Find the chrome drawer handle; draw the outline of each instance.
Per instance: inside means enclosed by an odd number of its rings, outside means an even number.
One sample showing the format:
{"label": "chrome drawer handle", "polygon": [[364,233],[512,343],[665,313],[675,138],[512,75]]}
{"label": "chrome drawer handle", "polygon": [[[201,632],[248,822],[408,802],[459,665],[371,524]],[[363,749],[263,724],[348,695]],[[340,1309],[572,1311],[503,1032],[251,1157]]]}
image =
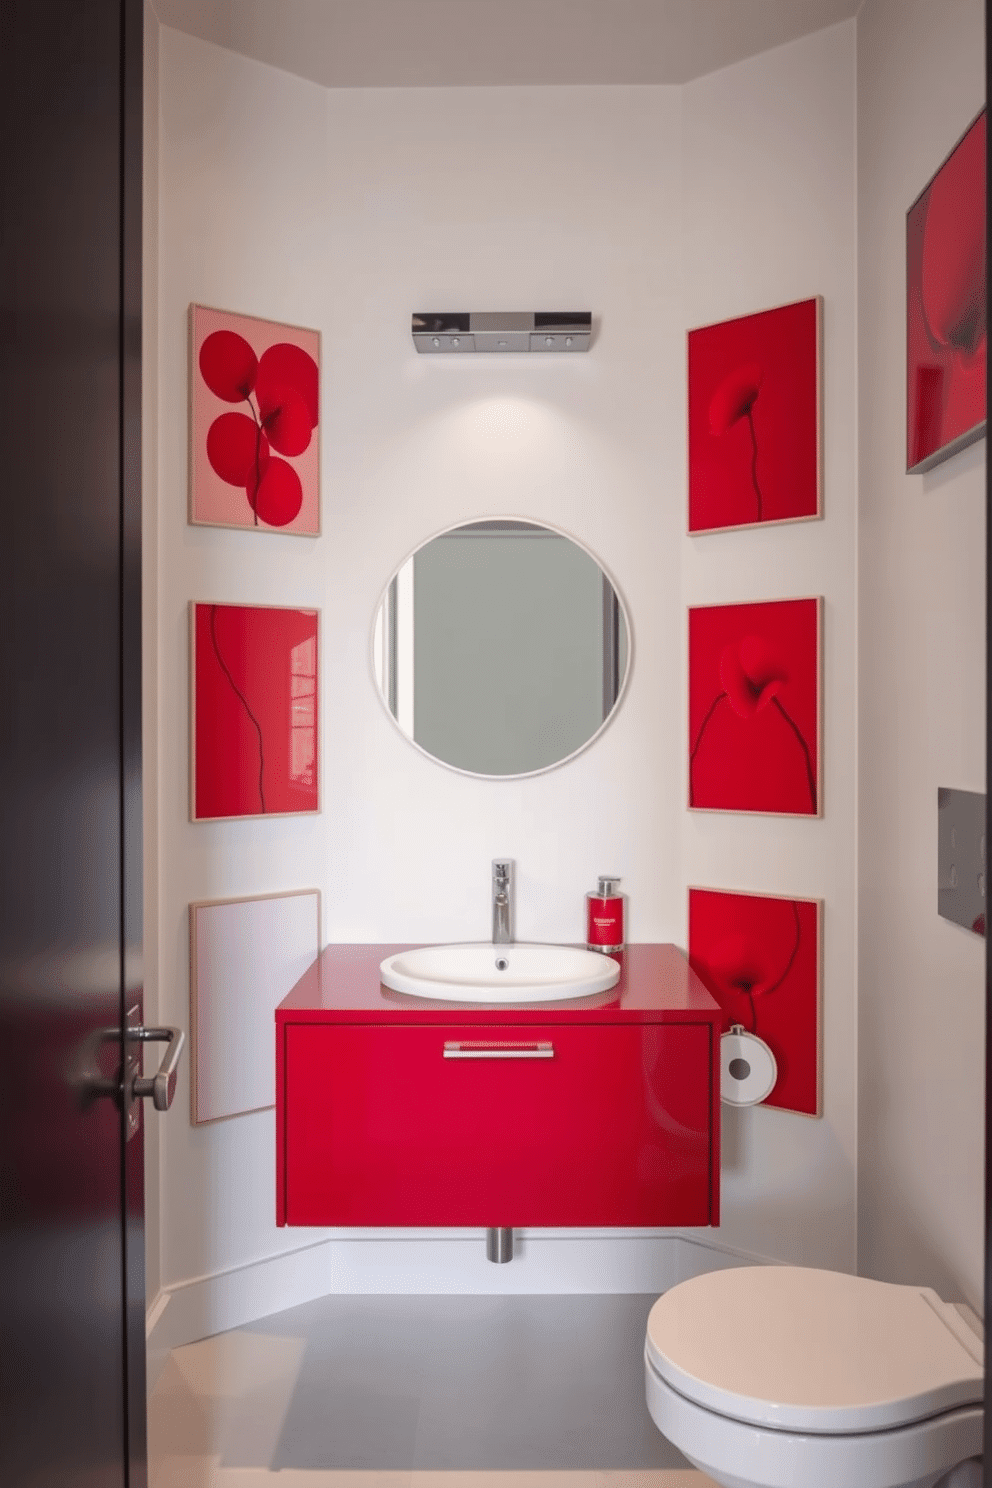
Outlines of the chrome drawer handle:
{"label": "chrome drawer handle", "polygon": [[443,1046],[443,1059],[549,1059],[554,1057],[553,1044],[549,1041],[523,1042],[470,1041],[446,1041]]}

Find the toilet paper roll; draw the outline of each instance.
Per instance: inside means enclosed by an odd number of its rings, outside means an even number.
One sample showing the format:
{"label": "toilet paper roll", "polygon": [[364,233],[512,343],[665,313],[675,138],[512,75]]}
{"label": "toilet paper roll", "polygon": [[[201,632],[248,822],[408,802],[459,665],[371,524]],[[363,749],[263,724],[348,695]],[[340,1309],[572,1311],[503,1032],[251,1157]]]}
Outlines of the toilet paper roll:
{"label": "toilet paper roll", "polygon": [[748,1106],[763,1102],[771,1092],[777,1080],[777,1065],[774,1055],[768,1045],[755,1035],[737,1030],[723,1034],[721,1041],[721,1101],[736,1106]]}

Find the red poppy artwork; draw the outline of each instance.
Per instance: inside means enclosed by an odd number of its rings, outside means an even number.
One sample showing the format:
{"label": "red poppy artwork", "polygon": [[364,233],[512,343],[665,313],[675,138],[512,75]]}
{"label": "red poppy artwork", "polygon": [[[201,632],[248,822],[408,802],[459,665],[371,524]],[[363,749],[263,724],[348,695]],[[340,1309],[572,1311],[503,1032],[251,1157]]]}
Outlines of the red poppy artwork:
{"label": "red poppy artwork", "polygon": [[190,607],[191,651],[191,820],[318,812],[318,611],[194,602]]}
{"label": "red poppy artwork", "polygon": [[192,304],[190,311],[191,349],[191,458],[189,518],[191,523],[315,535],[319,534],[319,332]]}
{"label": "red poppy artwork", "polygon": [[810,598],[689,609],[689,718],[688,803],[691,808],[820,816],[820,658],[821,600]]}
{"label": "red poppy artwork", "polygon": [[907,213],[907,471],[925,471],[984,435],[986,423],[987,297],[986,260],[986,112],[981,112]]}
{"label": "red poppy artwork", "polygon": [[819,517],[820,513],[820,472],[819,391],[821,299],[813,298],[688,332],[688,433],[689,533]]}
{"label": "red poppy artwork", "polygon": [[819,1041],[821,901],[689,888],[689,960],[724,1012],[724,1032],[734,1023],[759,1036],[771,1049],[777,1064],[777,1081],[764,1103],[815,1117],[821,1114]]}

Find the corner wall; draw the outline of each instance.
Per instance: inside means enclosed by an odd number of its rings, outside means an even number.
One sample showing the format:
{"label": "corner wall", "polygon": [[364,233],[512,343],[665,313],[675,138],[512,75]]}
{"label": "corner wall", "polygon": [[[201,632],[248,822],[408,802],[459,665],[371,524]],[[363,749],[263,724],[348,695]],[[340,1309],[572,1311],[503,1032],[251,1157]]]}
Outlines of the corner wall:
{"label": "corner wall", "polygon": [[859,1154],[858,1161],[859,1271],[891,1281],[923,1282],[982,1311],[984,1150],[984,940],[937,917],[937,786],[985,791],[985,440],[923,475],[905,475],[905,212],[984,103],[984,11],[980,0],[867,0],[857,21],[860,491],[859,508]]}
{"label": "corner wall", "polygon": [[[823,596],[823,817],[817,820],[711,812],[683,814],[683,884],[823,899],[821,1027],[823,1115],[818,1121],[768,1107],[723,1110],[722,1239],[733,1246],[790,1262],[853,1271],[855,1263],[856,1069],[857,970],[855,956],[857,803],[856,628],[857,416],[855,382],[856,337],[854,25],[849,21],[696,81],[684,89],[683,203],[685,215],[683,309],[686,326],[700,326],[817,295],[822,296],[823,519],[681,538],[683,606]],[[680,672],[679,719],[688,716],[687,668]],[[680,620],[680,658],[688,655],[684,608]],[[683,897],[681,943],[686,944],[686,909]],[[687,792],[682,758],[679,785]]]}
{"label": "corner wall", "polygon": [[[188,1069],[162,1133],[162,1281],[175,1306],[177,1340],[298,1301],[309,1290],[659,1289],[681,1272],[726,1262],[724,1251],[852,1267],[855,1213],[854,734],[854,28],[850,22],[683,89],[653,87],[330,91],[163,28],[160,61],[158,738],[155,795],[158,830],[157,970],[161,1019],[188,1023],[188,901],[317,885],[323,893],[324,941],[470,938],[487,935],[490,858],[516,858],[518,935],[539,940],[581,939],[583,894],[607,866],[624,875],[631,939],[685,942],[687,882],[821,894],[827,898],[825,1118],[818,1122],[765,1109],[746,1113],[726,1141],[726,1227],[713,1233],[543,1232],[524,1235],[520,1261],[500,1269],[485,1262],[481,1233],[277,1231],[273,1222],[274,1124],[271,1111],[193,1129],[188,1122]],[[632,617],[632,675],[622,709],[594,746],[567,766],[531,780],[488,782],[457,775],[425,760],[390,726],[371,680],[370,630],[381,588],[397,563],[430,533],[466,518],[512,514],[551,521],[585,542],[613,576]],[[685,328],[818,291],[827,296],[826,521],[738,537],[685,538]],[[806,592],[828,596],[826,820],[691,819],[685,810],[685,603]],[[316,540],[186,525],[188,306],[193,301],[321,328],[323,357],[322,536]],[[323,613],[322,810],[320,817],[189,824],[186,605],[192,599],[317,605]],[[602,321],[593,353],[579,358],[418,358],[409,337],[410,308],[444,302],[484,308],[577,303]],[[750,142],[747,192],[731,162],[742,130]]]}

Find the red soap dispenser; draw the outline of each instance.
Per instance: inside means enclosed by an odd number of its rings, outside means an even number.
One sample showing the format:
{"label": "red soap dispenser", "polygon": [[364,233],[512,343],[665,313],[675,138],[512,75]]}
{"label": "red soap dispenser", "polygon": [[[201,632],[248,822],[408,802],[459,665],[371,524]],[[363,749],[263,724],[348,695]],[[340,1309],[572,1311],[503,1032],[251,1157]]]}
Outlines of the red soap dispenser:
{"label": "red soap dispenser", "polygon": [[587,924],[587,945],[589,949],[606,953],[623,950],[624,944],[624,896],[617,891],[620,880],[618,876],[600,876],[598,880],[598,891],[586,894]]}

